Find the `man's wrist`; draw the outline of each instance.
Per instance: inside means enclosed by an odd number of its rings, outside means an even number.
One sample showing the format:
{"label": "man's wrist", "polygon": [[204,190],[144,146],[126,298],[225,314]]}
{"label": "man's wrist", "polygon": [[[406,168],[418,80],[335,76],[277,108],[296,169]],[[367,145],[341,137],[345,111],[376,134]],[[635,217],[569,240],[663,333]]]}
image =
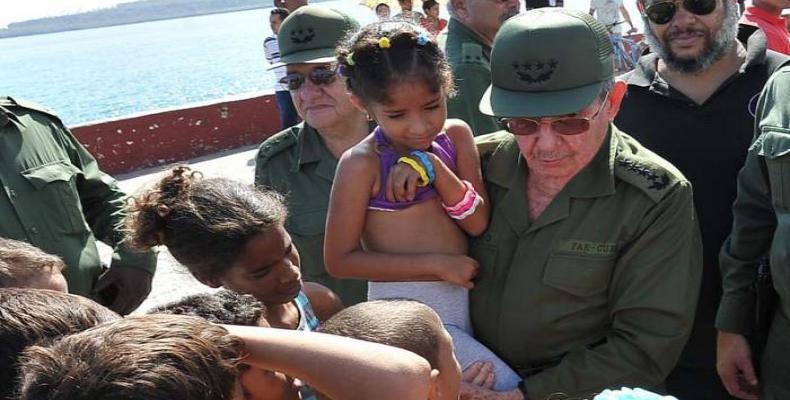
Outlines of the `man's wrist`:
{"label": "man's wrist", "polygon": [[522,379],[518,384],[517,388],[521,395],[523,400],[528,400],[529,398],[526,386],[526,381]]}

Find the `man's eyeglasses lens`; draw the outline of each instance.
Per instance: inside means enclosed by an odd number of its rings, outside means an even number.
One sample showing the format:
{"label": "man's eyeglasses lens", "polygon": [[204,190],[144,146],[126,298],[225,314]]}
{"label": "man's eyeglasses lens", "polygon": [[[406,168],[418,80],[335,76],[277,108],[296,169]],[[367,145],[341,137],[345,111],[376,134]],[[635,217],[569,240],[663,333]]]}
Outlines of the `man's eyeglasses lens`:
{"label": "man's eyeglasses lens", "polygon": [[[645,14],[650,21],[656,24],[662,25],[670,22],[676,13],[678,5],[673,1],[662,1],[649,5],[645,10]],[[682,0],[683,8],[696,15],[700,16],[710,14],[716,7],[716,0]]]}
{"label": "man's eyeglasses lens", "polygon": [[[555,120],[551,122],[551,126],[552,130],[561,135],[576,135],[587,131],[590,127],[589,119],[584,118],[572,117]],[[538,130],[540,125],[540,121],[526,118],[514,118],[512,119],[504,119],[500,122],[506,130],[515,135],[530,135],[535,134]]]}
{"label": "man's eyeglasses lens", "polygon": [[[316,68],[309,73],[307,77],[314,85],[324,85],[332,83],[336,79],[337,71],[333,69],[323,68]],[[299,73],[290,73],[278,81],[292,91],[297,90],[305,83],[305,76]]]}

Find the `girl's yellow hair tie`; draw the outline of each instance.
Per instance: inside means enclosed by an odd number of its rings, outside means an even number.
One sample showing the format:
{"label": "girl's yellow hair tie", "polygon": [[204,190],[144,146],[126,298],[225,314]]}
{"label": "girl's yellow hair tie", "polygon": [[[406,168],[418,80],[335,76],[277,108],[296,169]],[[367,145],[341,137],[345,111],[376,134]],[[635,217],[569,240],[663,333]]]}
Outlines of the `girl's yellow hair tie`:
{"label": "girl's yellow hair tie", "polygon": [[387,49],[391,47],[391,44],[389,38],[385,37],[381,37],[378,41],[378,44],[379,48],[383,49]]}

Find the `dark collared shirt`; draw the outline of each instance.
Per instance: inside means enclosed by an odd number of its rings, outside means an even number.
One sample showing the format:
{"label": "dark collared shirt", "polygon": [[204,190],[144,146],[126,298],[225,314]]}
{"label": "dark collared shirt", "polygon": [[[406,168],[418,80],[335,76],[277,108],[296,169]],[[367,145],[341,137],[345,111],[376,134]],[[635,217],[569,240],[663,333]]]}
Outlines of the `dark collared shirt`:
{"label": "dark collared shirt", "polygon": [[714,320],[721,293],[721,280],[718,264],[718,253],[731,228],[732,220],[731,207],[736,195],[736,176],[744,161],[747,149],[753,137],[754,115],[758,97],[771,72],[787,59],[783,56],[767,50],[765,38],[759,31],[751,35],[746,43],[746,62],[737,73],[724,82],[704,104],[699,105],[669,85],[656,71],[658,57],[654,53],[643,57],[636,69],[624,76],[628,84],[628,91],[615,122],[617,126],[632,135],[644,145],[672,163],[691,181],[694,189],[694,200],[702,231],[704,272],[694,329],[681,364],[711,367],[715,365],[715,335]]}
{"label": "dark collared shirt", "polygon": [[280,132],[267,139],[260,147],[256,160],[255,184],[261,186],[273,189],[287,196],[289,212],[285,227],[291,236],[300,256],[302,277],[306,281],[318,282],[328,287],[340,296],[346,306],[367,300],[367,281],[352,279],[337,279],[330,276],[326,271],[323,259],[323,246],[326,218],[332,185],[338,161],[327,149],[320,135],[315,129],[303,122],[295,126]]}
{"label": "dark collared shirt", "polygon": [[125,194],[119,189],[114,179],[100,171],[96,161],[74,137],[58,118],[45,110],[5,97],[0,97],[0,190],[0,236],[29,242],[45,251],[62,257],[68,267],[64,272],[68,282],[70,292],[87,296],[101,270],[101,262],[95,242],[97,238],[115,248],[111,266],[143,268],[153,274],[156,264],[156,253],[152,251],[143,253],[132,252],[119,244],[123,235],[118,225],[123,216]]}

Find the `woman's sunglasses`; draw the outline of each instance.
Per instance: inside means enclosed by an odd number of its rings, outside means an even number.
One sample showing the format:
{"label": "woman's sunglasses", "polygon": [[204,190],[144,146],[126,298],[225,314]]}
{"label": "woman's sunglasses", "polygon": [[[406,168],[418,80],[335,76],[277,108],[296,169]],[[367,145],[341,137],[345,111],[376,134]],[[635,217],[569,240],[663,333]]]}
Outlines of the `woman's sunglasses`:
{"label": "woman's sunglasses", "polygon": [[319,67],[312,70],[306,77],[300,73],[292,73],[288,74],[279,80],[279,82],[287,87],[291,91],[299,90],[308,78],[314,85],[325,85],[333,83],[337,76],[337,70],[331,68]]}
{"label": "woman's sunglasses", "polygon": [[[648,5],[645,10],[645,16],[652,22],[659,25],[662,25],[670,22],[676,13],[678,5],[676,1],[661,1]],[[683,8],[696,15],[702,16],[707,15],[714,11],[716,7],[716,0],[682,0],[682,4]]]}
{"label": "woman's sunglasses", "polygon": [[530,135],[537,133],[542,123],[549,123],[552,130],[561,135],[577,135],[585,132],[590,129],[590,121],[598,116],[607,102],[608,94],[607,94],[595,114],[589,117],[571,117],[549,118],[543,118],[539,120],[528,118],[509,118],[501,119],[500,123],[504,129],[515,135],[523,136]]}

